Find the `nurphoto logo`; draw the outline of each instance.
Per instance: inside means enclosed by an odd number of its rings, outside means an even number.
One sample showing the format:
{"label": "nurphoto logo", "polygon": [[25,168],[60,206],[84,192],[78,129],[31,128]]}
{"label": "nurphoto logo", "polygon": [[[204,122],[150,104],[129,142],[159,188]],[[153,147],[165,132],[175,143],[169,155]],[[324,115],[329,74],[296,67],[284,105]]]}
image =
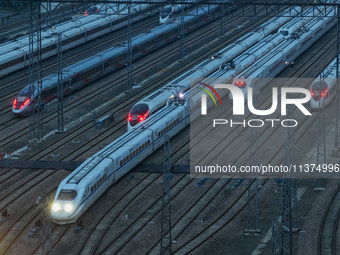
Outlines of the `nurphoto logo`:
{"label": "nurphoto logo", "polygon": [[[228,89],[231,94],[233,109],[233,115],[245,115],[245,100],[247,101],[247,105],[250,112],[255,115],[262,116],[267,116],[272,114],[277,110],[279,98],[278,93],[278,87],[272,87],[272,103],[270,109],[260,110],[255,108],[253,101],[253,88],[249,87],[245,89],[241,89],[236,86],[228,84],[215,84],[214,88],[206,84],[201,83],[210,89],[217,96],[222,107],[222,102],[219,95],[215,89]],[[312,115],[303,104],[309,102],[311,95],[310,91],[306,89],[297,87],[281,87],[281,116],[286,116],[288,111],[287,110],[287,105],[294,105],[306,116],[310,116]],[[262,127],[265,122],[270,122],[273,128],[276,122],[281,122],[282,127],[295,127],[299,123],[294,119],[286,119],[282,120],[278,119],[251,119],[247,121],[245,119],[239,123],[232,120],[222,119],[213,119],[213,127],[220,125],[224,125],[229,123],[231,127],[237,125],[247,126],[252,127]],[[201,94],[201,115],[207,115],[207,94]],[[213,99],[215,106],[217,106],[216,101],[212,94],[204,88],[200,89],[204,91]],[[303,97],[295,98],[288,98],[287,94],[303,95]]]}

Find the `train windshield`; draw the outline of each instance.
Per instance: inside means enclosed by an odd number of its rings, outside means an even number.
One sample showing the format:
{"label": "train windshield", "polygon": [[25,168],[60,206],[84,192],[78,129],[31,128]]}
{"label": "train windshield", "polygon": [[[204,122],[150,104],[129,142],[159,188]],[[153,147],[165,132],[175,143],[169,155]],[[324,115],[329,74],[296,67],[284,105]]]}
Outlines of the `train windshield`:
{"label": "train windshield", "polygon": [[129,114],[128,120],[129,120],[131,126],[134,126],[139,123],[139,122],[144,120],[147,116],[149,112],[149,107],[147,104],[141,103],[143,104],[138,104],[134,106],[131,110]]}
{"label": "train windshield", "polygon": [[63,189],[59,194],[57,200],[66,201],[70,201],[75,199],[77,195],[77,192],[75,190],[71,190]]}
{"label": "train windshield", "polygon": [[324,81],[318,81],[314,83],[313,82],[311,89],[311,95],[316,101],[320,96],[323,97],[326,95],[328,88],[328,86],[326,82]]}
{"label": "train windshield", "polygon": [[31,87],[27,86],[25,87],[19,92],[18,97],[30,97],[30,88]]}
{"label": "train windshield", "polygon": [[161,18],[165,19],[163,18],[166,18],[170,13],[171,15],[172,9],[172,7],[164,7],[162,10],[161,14]]}
{"label": "train windshield", "polygon": [[13,103],[13,107],[16,111],[17,110],[21,109],[26,106],[30,103],[30,89],[29,87],[25,87],[19,92],[18,96],[14,99]]}
{"label": "train windshield", "polygon": [[280,33],[285,36],[288,36],[288,31],[286,30],[281,30]]}
{"label": "train windshield", "polygon": [[87,10],[85,14],[86,16],[90,14],[92,14],[100,11],[99,10],[96,6],[95,6],[90,7],[88,10]]}

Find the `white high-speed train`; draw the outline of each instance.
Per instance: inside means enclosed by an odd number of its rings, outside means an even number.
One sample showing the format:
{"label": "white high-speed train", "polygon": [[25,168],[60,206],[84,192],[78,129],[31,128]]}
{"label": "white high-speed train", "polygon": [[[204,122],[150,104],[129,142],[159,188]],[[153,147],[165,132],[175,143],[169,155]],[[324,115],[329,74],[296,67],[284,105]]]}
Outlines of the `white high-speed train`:
{"label": "white high-speed train", "polygon": [[[281,43],[255,63],[253,64],[242,72],[233,80],[233,84],[241,89],[246,99],[247,97],[247,92],[249,87],[252,87],[254,92],[259,90],[264,86],[279,73],[289,64],[294,63],[295,59],[308,48],[325,33],[334,25],[336,21],[333,15],[332,17],[316,18],[312,20],[290,38]],[[230,100],[234,99],[231,92],[229,95]]]}
{"label": "white high-speed train", "polygon": [[61,182],[57,190],[51,209],[51,217],[53,221],[59,224],[68,224],[76,221],[80,215],[86,211],[88,207],[92,205],[105,190],[149,155],[163,144],[164,136],[167,135],[171,138],[189,123],[189,107],[184,97],[182,100],[174,101],[165,107],[146,122],[144,123],[143,127],[126,133],[97,153],[88,159]]}
{"label": "white high-speed train", "polygon": [[[283,12],[279,17],[275,17],[266,22],[253,31],[247,34],[235,42],[219,52],[212,57],[201,63],[183,74],[173,81],[170,82],[161,88],[152,93],[152,94],[136,103],[131,109],[128,116],[128,130],[135,128],[150,116],[156,112],[166,104],[168,98],[180,91],[184,91],[189,89],[191,84],[194,84],[216,71],[228,65],[236,65],[231,61],[242,52],[256,43],[262,41],[264,37],[270,34],[288,21],[292,19],[291,14],[297,14],[296,10],[301,10],[298,6]],[[274,38],[283,38],[283,36],[279,36],[273,35],[269,40],[273,40],[272,44],[268,43],[269,47],[274,46],[278,39]],[[259,49],[258,55],[254,58],[260,57],[259,52],[263,52],[267,48]],[[302,18],[297,18],[297,23]],[[242,63],[240,64],[245,65],[244,60]],[[295,28],[294,22],[292,24]]]}
{"label": "white high-speed train", "polygon": [[[92,56],[68,67],[63,70],[63,95],[67,94],[119,68],[127,62],[127,41],[119,46],[108,49],[94,56]],[[178,34],[181,21],[161,25],[158,27],[132,38],[133,58],[136,59],[156,49],[165,45],[178,38]],[[22,89],[13,101],[12,107],[12,111],[15,115],[22,116],[29,114],[32,104],[38,104],[38,90],[36,82],[34,86],[28,85]],[[185,32],[189,33],[195,29],[207,23],[215,18],[212,14],[218,6],[202,6],[195,12],[196,16],[192,15],[184,17]],[[42,91],[41,96],[44,104],[57,96],[58,74],[52,74],[42,79]],[[34,87],[34,91],[31,91],[31,87]]]}
{"label": "white high-speed train", "polygon": [[337,87],[336,80],[337,82],[336,73],[336,63],[337,59],[335,58],[313,82],[311,85],[310,90],[311,95],[310,104],[311,108],[314,110],[325,107],[335,98],[337,91]]}
{"label": "white high-speed train", "polygon": [[[144,119],[142,125],[138,125],[133,129],[122,136],[92,157],[87,160],[66,178],[62,182],[59,186],[52,207],[51,212],[52,220],[59,224],[65,224],[75,222],[81,214],[85,212],[88,207],[113,183],[129,171],[157,148],[163,144],[163,139],[164,135],[173,136],[186,126],[189,122],[189,117],[194,116],[198,116],[200,111],[200,100],[201,90],[199,90],[200,85],[182,93],[178,91],[167,99],[164,107],[162,107],[148,118]],[[277,34],[266,37],[267,42],[262,42],[252,47],[235,61],[238,66],[242,66],[243,57],[247,56],[251,58],[266,50],[262,49],[263,43],[270,44],[270,39],[281,38],[283,41],[283,36]],[[212,75],[205,75],[209,77],[202,82],[208,82],[216,78],[219,78],[217,74],[225,73],[231,65],[228,63]],[[201,64],[214,60],[210,59]],[[208,105],[212,105],[210,100]]]}
{"label": "white high-speed train", "polygon": [[[109,8],[106,10],[108,15],[104,14],[100,14],[84,16],[67,21],[51,27],[43,28],[41,35],[41,48],[42,60],[57,54],[58,33],[61,33],[62,43],[62,50],[65,51],[80,45],[108,33],[126,26],[126,14],[128,11],[125,4],[118,4],[116,8],[120,9],[120,15],[117,15],[114,11],[115,7]],[[22,37],[14,39],[4,43],[0,44],[0,77],[4,76],[28,66],[29,64],[29,36],[27,35]],[[151,5],[134,3],[132,9],[132,13],[139,13],[147,11]],[[132,20],[135,22],[148,16],[144,15],[138,15]]]}

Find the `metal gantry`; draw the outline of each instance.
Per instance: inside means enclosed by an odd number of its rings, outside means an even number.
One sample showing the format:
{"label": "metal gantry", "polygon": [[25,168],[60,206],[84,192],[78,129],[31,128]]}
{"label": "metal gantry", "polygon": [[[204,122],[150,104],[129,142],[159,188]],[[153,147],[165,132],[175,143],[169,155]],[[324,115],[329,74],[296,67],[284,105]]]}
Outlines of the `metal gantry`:
{"label": "metal gantry", "polygon": [[181,18],[180,35],[180,52],[181,56],[180,57],[180,61],[183,61],[185,56],[184,49],[185,45],[184,44],[184,36],[185,32],[184,21],[184,8],[181,8]]}
{"label": "metal gantry", "polygon": [[128,5],[128,17],[127,36],[127,49],[128,47],[127,54],[128,58],[127,65],[127,87],[126,91],[129,92],[133,91],[132,90],[132,60],[133,56],[132,43],[132,36],[131,31],[132,23],[131,18],[132,20],[132,15],[131,11],[132,5],[130,2]]}
{"label": "metal gantry", "polygon": [[[318,117],[317,148],[317,155],[316,166],[319,166],[326,163],[327,154],[326,153],[326,121],[325,104],[325,100],[321,100],[321,94],[320,92],[319,99],[319,108]],[[324,190],[324,180],[319,178],[316,178],[315,187],[314,191],[315,190],[317,191]],[[323,69],[320,73],[320,83],[324,83],[324,71]]]}
{"label": "metal gantry", "polygon": [[170,152],[170,139],[168,135],[164,135],[164,147],[163,170],[163,193],[162,198],[161,231],[161,242],[160,253],[161,255],[166,254],[172,254],[172,239],[171,206],[171,174],[170,169],[171,171]]}
{"label": "metal gantry", "polygon": [[63,103],[63,74],[62,55],[62,37],[61,33],[58,33],[58,42],[57,46],[58,56],[58,91],[57,89],[58,97],[58,130],[59,132],[63,132],[64,130],[64,122]]}
{"label": "metal gantry", "polygon": [[[247,213],[247,223],[245,233],[253,233],[258,234],[260,233],[259,222],[259,202],[258,195],[259,187],[257,175],[257,171],[255,180],[250,178],[248,180],[248,190]],[[259,162],[258,157],[258,132],[256,127],[250,127],[250,165],[257,166]]]}
{"label": "metal gantry", "polygon": [[283,178],[282,183],[282,196],[281,213],[282,217],[281,238],[282,238],[281,253],[283,255],[291,255],[292,253],[292,222],[291,201],[291,179],[289,178]]}
{"label": "metal gantry", "polygon": [[273,221],[272,224],[272,255],[281,255],[282,253],[282,245],[281,228],[281,222],[279,221]]}
{"label": "metal gantry", "polygon": [[30,110],[30,141],[42,140],[43,136],[43,118],[42,99],[41,95],[42,89],[42,71],[41,40],[41,25],[42,21],[41,16],[41,0],[31,1],[29,3],[29,70],[29,75],[31,102],[32,106]]}
{"label": "metal gantry", "polygon": [[340,92],[339,73],[339,57],[340,47],[339,43],[340,31],[340,23],[339,25],[340,19],[340,14],[339,12],[340,10],[338,5],[337,8],[336,12],[337,18],[337,47],[336,66],[336,86],[337,84],[336,91],[337,91],[336,96],[336,114],[335,133],[335,152],[336,150],[338,155],[334,155],[339,157],[340,151],[340,136],[339,132],[340,112]]}
{"label": "metal gantry", "polygon": [[[258,173],[256,172],[255,180],[250,178],[248,180],[247,215],[247,223],[246,228],[244,232],[249,233],[260,234],[259,223],[259,205],[258,192],[259,188],[258,181]],[[259,165],[258,152],[258,131],[256,127],[250,127],[250,146],[249,144],[250,159],[249,161],[250,165],[257,166]],[[258,97],[258,94],[253,94],[253,104],[255,108]]]}
{"label": "metal gantry", "polygon": [[[225,19],[226,21],[225,12],[225,8],[227,8],[223,5],[222,7],[221,5],[221,11],[220,9],[221,13],[221,20],[220,18],[221,24],[221,32],[220,36],[223,37],[225,33],[225,26],[226,24]],[[223,0],[220,1],[223,2]]]}
{"label": "metal gantry", "polygon": [[51,229],[52,229],[51,225],[52,223],[51,222],[50,209],[49,211],[50,205],[50,201],[49,196],[45,193],[43,196],[43,211],[42,218],[43,216],[42,223],[42,255],[48,255],[46,254],[52,255],[52,248]]}
{"label": "metal gantry", "polygon": [[[278,254],[288,255],[292,255],[292,244],[293,222],[293,218],[296,223],[297,214],[296,216],[296,198],[292,197],[296,195],[296,182],[297,181],[293,182],[291,173],[287,173],[289,174],[283,175],[282,184],[281,210],[281,230],[281,253]],[[295,163],[295,127],[286,128],[286,134],[287,138],[284,144],[284,148],[283,165],[289,167]],[[288,110],[288,118],[293,120],[293,110],[291,105],[289,105]]]}

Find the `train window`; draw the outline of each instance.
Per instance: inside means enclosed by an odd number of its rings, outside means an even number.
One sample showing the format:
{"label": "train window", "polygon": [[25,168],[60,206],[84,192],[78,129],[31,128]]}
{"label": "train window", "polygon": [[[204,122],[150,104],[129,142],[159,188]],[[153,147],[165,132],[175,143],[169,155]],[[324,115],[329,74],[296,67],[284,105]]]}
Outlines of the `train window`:
{"label": "train window", "polygon": [[59,194],[57,199],[60,200],[66,201],[70,201],[75,199],[77,195],[77,192],[74,190],[72,190],[62,189]]}
{"label": "train window", "polygon": [[129,122],[131,126],[135,126],[136,125],[141,121],[148,115],[149,111],[149,107],[147,104],[141,103],[143,104],[138,104],[134,106],[133,107],[130,112],[129,115]]}
{"label": "train window", "polygon": [[99,179],[97,182],[97,186],[99,186],[100,182],[99,184]]}
{"label": "train window", "polygon": [[148,140],[148,146],[150,144],[150,140]]}
{"label": "train window", "polygon": [[93,191],[93,185],[91,188],[91,194]]}
{"label": "train window", "polygon": [[120,162],[120,166],[122,166],[122,159]]}
{"label": "train window", "polygon": [[133,156],[135,156],[135,151],[133,151]]}

